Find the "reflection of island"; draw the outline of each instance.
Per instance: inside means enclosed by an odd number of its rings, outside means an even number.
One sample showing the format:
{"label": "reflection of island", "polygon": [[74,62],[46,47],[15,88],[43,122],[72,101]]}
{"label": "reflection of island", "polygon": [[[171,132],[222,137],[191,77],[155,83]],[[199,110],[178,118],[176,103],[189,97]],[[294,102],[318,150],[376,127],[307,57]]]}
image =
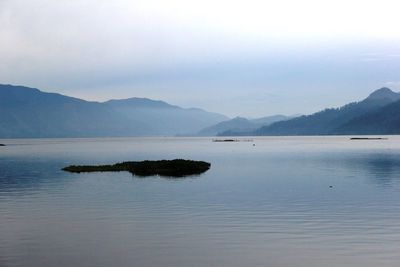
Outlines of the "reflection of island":
{"label": "reflection of island", "polygon": [[172,160],[145,161],[137,162],[133,161],[129,162],[124,162],[111,165],[73,165],[63,168],[64,171],[72,172],[76,173],[87,172],[108,172],[112,171],[116,172],[123,171],[128,171],[134,175],[141,176],[152,176],[156,175],[172,177],[180,177],[192,175],[197,175],[202,173],[206,171],[210,168],[211,164],[207,162],[202,161],[198,161],[178,159]]}

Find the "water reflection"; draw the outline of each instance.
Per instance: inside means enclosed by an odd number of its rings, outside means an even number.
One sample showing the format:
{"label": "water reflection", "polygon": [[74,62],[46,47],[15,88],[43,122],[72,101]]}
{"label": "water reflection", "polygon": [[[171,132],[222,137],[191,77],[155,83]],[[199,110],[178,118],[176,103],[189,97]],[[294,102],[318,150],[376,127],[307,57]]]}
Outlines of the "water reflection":
{"label": "water reflection", "polygon": [[385,186],[393,185],[394,182],[398,182],[400,178],[400,162],[399,155],[395,156],[390,154],[373,154],[360,161],[360,167],[366,170],[370,174],[369,177],[374,177],[374,181],[378,184]]}
{"label": "water reflection", "polygon": [[325,166],[329,166],[337,171],[343,169],[351,176],[356,177],[362,175],[372,182],[382,186],[391,186],[400,181],[400,155],[396,153],[385,153],[375,152],[371,153],[344,153],[334,154],[328,157],[325,155],[321,156]]}
{"label": "water reflection", "polygon": [[[49,143],[32,141],[30,145],[23,148],[8,146],[8,152],[0,155],[0,266],[134,266],[252,266],[372,266],[397,266],[400,243],[400,179],[400,144],[393,149],[377,147],[388,143],[367,143],[375,149],[364,149],[361,142],[353,143],[337,138],[298,138],[288,139],[282,138],[255,140],[256,146],[242,142],[216,145],[209,140],[167,139],[144,141],[140,139],[128,139],[118,142],[105,140],[85,142],[66,141]],[[74,174],[62,172],[60,168],[73,164],[91,164],[177,157],[207,160],[214,166],[199,178],[182,179],[172,182],[154,177],[146,179],[131,176],[128,172]]]}

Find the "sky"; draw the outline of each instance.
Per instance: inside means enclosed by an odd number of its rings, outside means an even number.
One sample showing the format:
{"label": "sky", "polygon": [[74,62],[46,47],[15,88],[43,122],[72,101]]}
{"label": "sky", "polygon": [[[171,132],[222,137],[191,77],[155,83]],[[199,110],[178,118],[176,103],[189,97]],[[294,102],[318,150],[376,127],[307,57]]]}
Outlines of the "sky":
{"label": "sky", "polygon": [[319,0],[287,0],[271,1],[248,0],[244,1],[212,0],[193,1],[189,0],[115,0],[111,1],[95,0],[0,0],[0,83],[22,85],[96,101],[134,97],[145,97],[161,100],[184,107],[197,107],[231,116],[259,117],[276,114],[308,114],[327,107],[335,107],[364,98],[372,91],[384,86],[400,92],[400,30],[399,1],[385,0],[374,1],[342,0],[329,1]]}

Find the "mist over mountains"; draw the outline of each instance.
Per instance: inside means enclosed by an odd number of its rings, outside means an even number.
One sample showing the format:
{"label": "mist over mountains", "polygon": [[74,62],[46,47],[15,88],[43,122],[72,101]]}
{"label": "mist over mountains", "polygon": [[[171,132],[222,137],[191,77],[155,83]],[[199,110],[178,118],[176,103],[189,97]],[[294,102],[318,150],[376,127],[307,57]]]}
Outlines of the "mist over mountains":
{"label": "mist over mountains", "polygon": [[208,112],[200,109],[184,109],[164,102],[141,98],[134,98],[119,100],[111,100],[103,103],[84,100],[53,93],[47,93],[36,89],[20,86],[0,85],[0,138],[46,137],[94,137],[127,136],[172,136],[178,134],[194,133],[208,126],[228,119],[228,117],[220,114]]}
{"label": "mist over mountains", "polygon": [[0,138],[72,137],[117,137],[140,136],[172,136],[179,135],[200,136],[274,135],[296,135],[395,134],[400,134],[400,94],[384,87],[373,92],[362,101],[350,103],[339,108],[330,108],[306,116],[290,117],[282,115],[269,116],[256,119],[248,119],[241,117],[230,119],[224,115],[195,108],[183,108],[159,101],[143,98],[133,98],[101,102],[87,101],[54,93],[43,92],[37,89],[22,86],[0,85]]}
{"label": "mist over mountains", "polygon": [[274,116],[270,116],[254,119],[249,119],[241,117],[237,117],[229,120],[218,123],[209,127],[207,127],[198,132],[197,136],[210,136],[225,135],[247,133],[255,130],[261,127],[270,125],[275,122],[287,120],[297,116],[272,115]]}

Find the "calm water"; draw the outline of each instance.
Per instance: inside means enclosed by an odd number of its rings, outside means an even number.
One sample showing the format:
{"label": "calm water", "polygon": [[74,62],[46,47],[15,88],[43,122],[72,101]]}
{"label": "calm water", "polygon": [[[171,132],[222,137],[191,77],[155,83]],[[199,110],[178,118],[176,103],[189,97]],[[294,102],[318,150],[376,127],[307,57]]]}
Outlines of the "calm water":
{"label": "calm water", "polygon": [[[9,146],[0,147],[0,266],[172,266],[252,266],[400,266],[400,137],[392,136],[388,140],[368,141],[350,141],[348,137],[315,137],[253,138],[253,142],[213,143],[210,138],[164,138],[0,140]],[[158,177],[138,178],[128,173],[106,173],[72,174],[63,172],[59,169],[70,164],[88,164],[111,163],[128,160],[161,159],[183,158],[209,161],[213,164],[209,171],[200,176],[183,179],[167,179]]]}

